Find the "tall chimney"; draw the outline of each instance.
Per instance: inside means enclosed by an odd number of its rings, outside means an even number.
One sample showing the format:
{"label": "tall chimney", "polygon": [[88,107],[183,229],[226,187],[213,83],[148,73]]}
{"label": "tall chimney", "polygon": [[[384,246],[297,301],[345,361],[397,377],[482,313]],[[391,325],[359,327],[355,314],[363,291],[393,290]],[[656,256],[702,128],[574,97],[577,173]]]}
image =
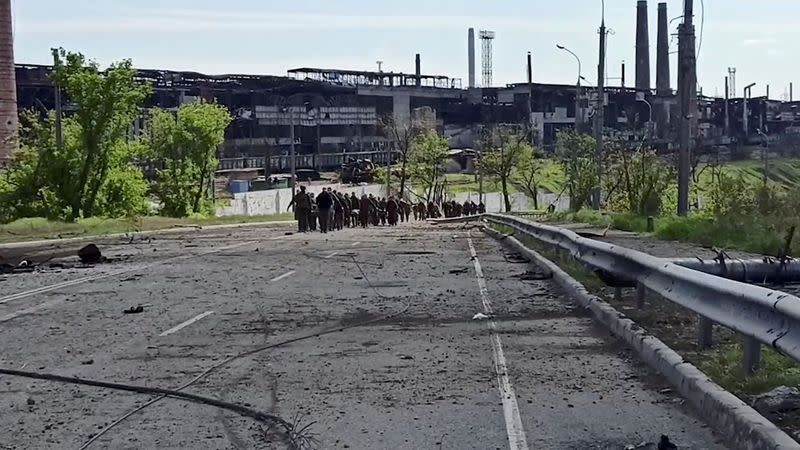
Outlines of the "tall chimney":
{"label": "tall chimney", "polygon": [[649,90],[651,86],[650,79],[649,33],[648,24],[647,0],[638,0],[637,6],[636,43],[636,82],[635,86],[637,90]]}
{"label": "tall chimney", "polygon": [[0,0],[0,167],[6,164],[13,156],[17,148],[17,127],[18,119],[17,114],[15,68],[14,62],[11,0]]}
{"label": "tall chimney", "polygon": [[624,59],[621,64],[621,87],[625,88],[625,79],[626,65]]}
{"label": "tall chimney", "polygon": [[416,86],[419,87],[421,86],[421,59],[420,54],[416,54],[415,61]]}
{"label": "tall chimney", "polygon": [[468,82],[469,80],[468,88],[474,88],[476,84],[476,76],[475,43],[475,33],[474,28],[469,28],[468,33]]}
{"label": "tall chimney", "polygon": [[790,82],[789,89],[789,100],[790,102],[793,101],[793,84],[794,83]]}
{"label": "tall chimney", "polygon": [[533,71],[532,62],[532,56],[531,52],[527,52],[527,76],[528,84],[532,84],[532,69]]}
{"label": "tall chimney", "polygon": [[666,96],[672,94],[670,76],[669,45],[669,35],[667,3],[658,3],[658,25],[657,48],[657,77],[656,84],[657,94],[661,96]]}

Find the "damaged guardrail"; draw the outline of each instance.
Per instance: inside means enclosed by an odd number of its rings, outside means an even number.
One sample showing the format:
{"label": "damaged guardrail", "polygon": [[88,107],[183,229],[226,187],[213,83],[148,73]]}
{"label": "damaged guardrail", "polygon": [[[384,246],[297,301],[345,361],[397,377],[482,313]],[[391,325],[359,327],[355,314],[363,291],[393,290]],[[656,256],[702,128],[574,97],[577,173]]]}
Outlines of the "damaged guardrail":
{"label": "damaged guardrail", "polygon": [[567,229],[532,222],[516,217],[497,214],[483,214],[483,219],[491,223],[509,227],[518,232],[567,252],[578,261],[619,278],[635,280],[640,292],[645,288],[672,302],[695,312],[701,317],[699,333],[700,345],[704,346],[710,344],[711,326],[716,322],[745,336],[743,364],[746,371],[753,372],[760,362],[760,344],[768,345],[790,356],[796,360],[800,360],[800,298],[786,293],[722,278],[681,266],[670,261],[627,248],[582,237]]}

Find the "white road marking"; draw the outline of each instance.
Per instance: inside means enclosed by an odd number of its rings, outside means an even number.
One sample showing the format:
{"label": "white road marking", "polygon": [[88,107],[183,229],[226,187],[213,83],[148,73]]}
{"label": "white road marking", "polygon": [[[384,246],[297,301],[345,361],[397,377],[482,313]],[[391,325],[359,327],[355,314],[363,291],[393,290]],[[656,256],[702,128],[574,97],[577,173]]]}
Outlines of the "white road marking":
{"label": "white road marking", "polygon": [[273,283],[284,279],[287,278],[292,275],[297,271],[293,270],[292,270],[285,273],[270,280],[270,283]]}
{"label": "white road marking", "polygon": [[176,332],[214,313],[214,311],[207,311],[192,318],[164,332],[159,335],[161,337],[167,336]]}
{"label": "white road marking", "polygon": [[[141,266],[127,268],[93,276],[81,278],[38,288],[2,297],[0,297],[0,304],[4,304],[11,301],[25,298],[62,288],[133,272],[142,271],[159,266],[177,261],[199,257],[234,249],[245,246],[255,244],[255,241],[249,241],[226,246],[209,249],[187,255],[182,255],[155,262]],[[0,323],[6,322],[21,316],[33,313],[55,305],[64,301],[67,297],[61,297],[21,310],[0,317]],[[275,240],[283,238],[285,236],[279,236],[268,240]]]}
{"label": "white road marking", "polygon": [[338,252],[334,252],[324,257],[323,259],[328,259],[332,258],[338,254]]}
{"label": "white road marking", "polygon": [[357,246],[361,244],[361,242],[357,242],[359,241],[356,242],[352,244],[353,247]]}
{"label": "white road marking", "polygon": [[[497,375],[498,387],[501,395],[509,445],[511,450],[527,450],[528,448],[525,432],[522,423],[516,396],[512,385],[508,377],[508,370],[500,338],[496,331],[496,323],[492,320],[488,325],[492,332],[491,337],[495,370]],[[473,260],[476,276],[485,313],[491,316],[493,311],[484,277],[473,242],[468,231],[468,245]]]}

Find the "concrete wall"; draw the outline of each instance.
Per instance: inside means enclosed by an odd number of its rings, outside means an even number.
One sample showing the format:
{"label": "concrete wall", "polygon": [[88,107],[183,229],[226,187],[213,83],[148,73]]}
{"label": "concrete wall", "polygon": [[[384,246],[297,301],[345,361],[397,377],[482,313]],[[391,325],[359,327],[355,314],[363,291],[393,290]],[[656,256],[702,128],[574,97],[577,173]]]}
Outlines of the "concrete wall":
{"label": "concrete wall", "polygon": [[[235,216],[239,215],[246,216],[271,215],[287,212],[291,199],[291,188],[262,191],[258,191],[235,194],[229,206],[217,208],[216,217]],[[359,197],[363,194],[379,196],[385,196],[385,186],[381,185],[350,186],[338,184],[317,185],[307,186],[307,191],[317,194],[324,188],[330,187],[340,192],[350,193],[355,192]]]}
{"label": "concrete wall", "polygon": [[[568,196],[563,195],[558,200],[558,194],[539,194],[538,199],[539,205],[539,209],[546,209],[550,204],[555,202],[556,211],[567,211],[569,208],[569,200]],[[484,200],[488,212],[496,213],[505,211],[505,208],[502,193],[498,192],[484,193]],[[514,193],[510,195],[512,207],[512,211],[530,211],[535,209],[532,199],[521,193]],[[469,192],[456,194],[454,200],[462,203],[467,200],[479,203],[479,192]]]}

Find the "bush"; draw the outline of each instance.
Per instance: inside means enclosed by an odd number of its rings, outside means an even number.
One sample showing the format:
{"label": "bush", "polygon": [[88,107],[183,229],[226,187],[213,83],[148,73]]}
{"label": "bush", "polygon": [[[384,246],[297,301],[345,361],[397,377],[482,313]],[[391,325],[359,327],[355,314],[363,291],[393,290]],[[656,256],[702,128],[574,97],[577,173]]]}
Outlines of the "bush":
{"label": "bush", "polygon": [[147,195],[149,185],[140,169],[132,167],[120,167],[110,171],[100,193],[97,210],[99,215],[113,218],[146,215],[149,211],[149,205]]}

